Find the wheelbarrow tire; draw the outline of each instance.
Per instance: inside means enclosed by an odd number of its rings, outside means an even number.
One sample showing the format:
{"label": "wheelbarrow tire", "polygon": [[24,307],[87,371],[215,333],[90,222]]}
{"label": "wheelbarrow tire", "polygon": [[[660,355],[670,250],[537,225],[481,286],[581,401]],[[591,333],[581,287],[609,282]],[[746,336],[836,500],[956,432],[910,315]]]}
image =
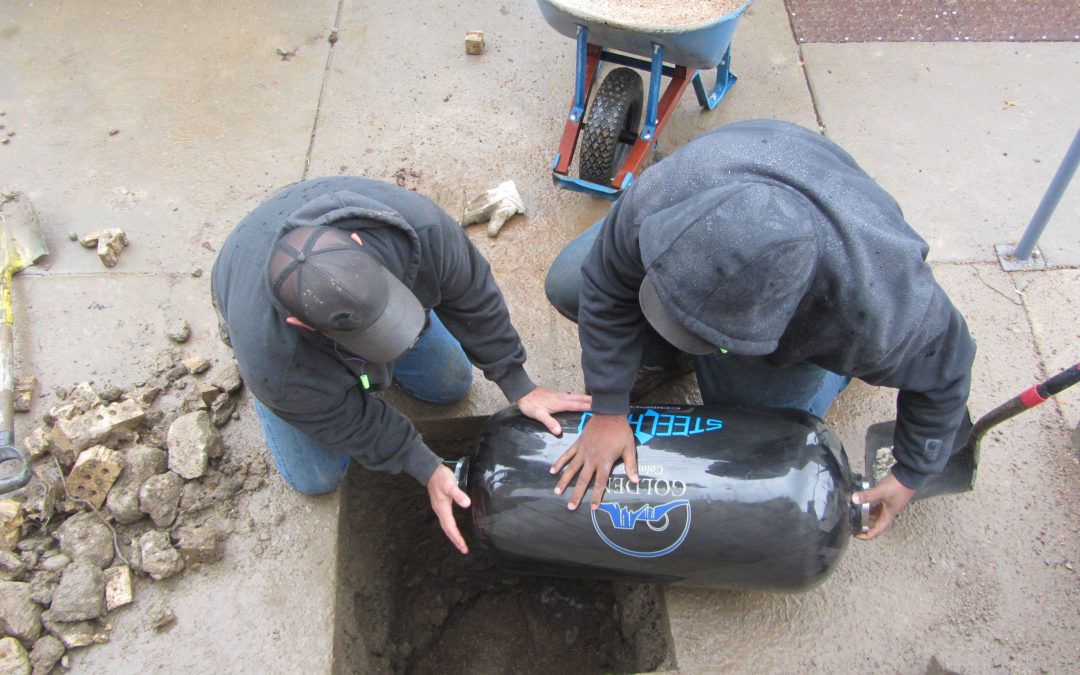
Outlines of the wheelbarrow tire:
{"label": "wheelbarrow tire", "polygon": [[579,175],[582,180],[606,186],[610,184],[625,154],[620,152],[620,145],[632,144],[639,131],[643,94],[643,80],[637,71],[627,67],[621,67],[613,70],[605,77],[598,90],[583,124],[579,168]]}

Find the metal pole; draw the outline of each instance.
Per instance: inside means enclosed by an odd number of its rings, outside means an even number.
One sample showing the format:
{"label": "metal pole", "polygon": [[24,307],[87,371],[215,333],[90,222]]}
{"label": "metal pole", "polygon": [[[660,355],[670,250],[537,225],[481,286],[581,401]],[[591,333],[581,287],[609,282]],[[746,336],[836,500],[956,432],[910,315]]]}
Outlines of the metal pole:
{"label": "metal pole", "polygon": [[1065,190],[1080,164],[1080,131],[1079,129],[1068,150],[1049,187],[1030,222],[1020,242],[1011,256],[1020,262],[1028,259],[1038,239],[1044,230],[1050,217],[1060,201]]}

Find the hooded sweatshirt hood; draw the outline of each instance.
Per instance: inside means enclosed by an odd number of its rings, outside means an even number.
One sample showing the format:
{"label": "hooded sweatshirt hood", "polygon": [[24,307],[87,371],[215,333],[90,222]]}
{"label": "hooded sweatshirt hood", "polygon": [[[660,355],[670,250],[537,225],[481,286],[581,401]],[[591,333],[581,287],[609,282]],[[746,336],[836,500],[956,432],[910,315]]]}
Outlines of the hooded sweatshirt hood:
{"label": "hooded sweatshirt hood", "polygon": [[813,280],[818,258],[811,213],[800,195],[781,186],[759,182],[719,186],[703,193],[698,199],[684,201],[644,218],[641,226],[640,247],[646,274],[666,312],[684,328],[714,346],[739,354],[761,355],[773,352]]}

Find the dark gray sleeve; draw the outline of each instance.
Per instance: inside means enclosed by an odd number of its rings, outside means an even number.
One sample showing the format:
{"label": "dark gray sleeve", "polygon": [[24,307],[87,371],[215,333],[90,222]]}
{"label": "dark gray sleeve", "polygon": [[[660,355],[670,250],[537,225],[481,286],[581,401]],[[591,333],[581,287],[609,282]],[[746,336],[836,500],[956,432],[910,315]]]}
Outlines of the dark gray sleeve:
{"label": "dark gray sleeve", "polygon": [[909,356],[901,360],[888,376],[880,378],[864,378],[868,383],[899,388],[893,453],[897,461],[892,472],[903,485],[918,490],[929,477],[941,472],[953,451],[955,437],[963,418],[971,384],[971,370],[976,348],[962,316],[939,289],[931,311],[937,314],[938,321],[928,320],[930,324],[945,325],[945,329],[923,344]]}
{"label": "dark gray sleeve", "polygon": [[621,208],[624,199],[617,202],[607,217],[593,246],[583,262],[578,321],[585,386],[593,398],[592,411],[603,414],[625,414],[629,409],[629,395],[641,357],[645,320],[638,301],[638,292],[645,274],[638,243],[638,226],[630,221]]}
{"label": "dark gray sleeve", "polygon": [[486,260],[468,238],[459,224],[446,216],[432,235],[431,264],[435,265],[440,287],[441,300],[435,310],[450,332],[461,344],[470,361],[482,371],[486,378],[496,383],[510,402],[514,402],[537,387],[524,370],[526,352],[519,336],[512,324],[508,308]]}
{"label": "dark gray sleeve", "polygon": [[307,385],[294,380],[285,395],[277,397],[271,402],[263,401],[276,415],[321,445],[350,455],[366,468],[377,472],[398,473],[403,471],[425,485],[442,460],[426,445],[410,422],[388,404],[364,391],[359,385],[350,383],[351,375],[338,363],[335,373],[326,370],[316,381],[301,377]]}

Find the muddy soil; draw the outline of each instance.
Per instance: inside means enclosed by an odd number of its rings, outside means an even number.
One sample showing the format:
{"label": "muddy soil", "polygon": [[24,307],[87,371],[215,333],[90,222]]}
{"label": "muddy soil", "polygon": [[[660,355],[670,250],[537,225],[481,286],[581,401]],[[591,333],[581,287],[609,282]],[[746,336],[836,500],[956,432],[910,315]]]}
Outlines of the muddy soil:
{"label": "muddy soil", "polygon": [[615,673],[650,672],[667,666],[670,639],[659,590],[654,586],[534,576],[501,569],[477,546],[465,557],[449,545],[430,510],[427,494],[412,478],[352,470],[347,479],[346,515],[342,520],[338,635],[336,640],[335,671],[341,673],[510,673],[563,674],[570,663],[576,673]]}

